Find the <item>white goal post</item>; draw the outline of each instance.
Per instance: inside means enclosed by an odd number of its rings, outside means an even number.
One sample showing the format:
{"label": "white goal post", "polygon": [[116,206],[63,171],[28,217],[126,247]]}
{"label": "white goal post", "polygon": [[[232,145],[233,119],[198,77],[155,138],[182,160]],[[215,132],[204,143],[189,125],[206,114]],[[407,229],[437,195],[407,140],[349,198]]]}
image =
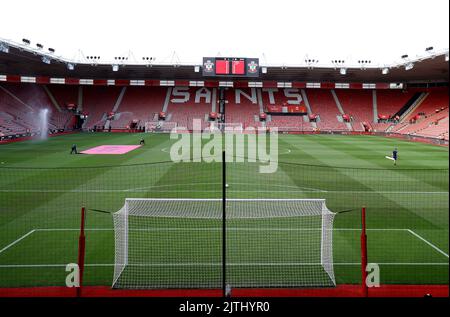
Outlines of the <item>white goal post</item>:
{"label": "white goal post", "polygon": [[222,261],[222,199],[165,199],[127,198],[123,207],[113,214],[115,241],[115,258],[113,288],[147,289],[174,288],[182,289],[207,288],[222,288],[222,269],[226,270],[227,284],[233,287],[332,287],[336,285],[333,264],[332,240],[334,213],[327,208],[324,199],[226,199],[226,260],[224,268]]}

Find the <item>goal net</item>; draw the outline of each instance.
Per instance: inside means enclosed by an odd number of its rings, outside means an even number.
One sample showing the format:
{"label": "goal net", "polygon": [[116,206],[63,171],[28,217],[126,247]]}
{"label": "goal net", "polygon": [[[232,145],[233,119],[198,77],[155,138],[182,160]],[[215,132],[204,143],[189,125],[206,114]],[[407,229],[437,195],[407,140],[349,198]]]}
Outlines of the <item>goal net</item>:
{"label": "goal net", "polygon": [[224,267],[222,255],[222,199],[149,199],[127,198],[123,207],[113,215],[115,240],[115,259],[113,288],[155,289],[160,288],[222,288],[222,272],[226,269],[226,283],[233,287],[314,287],[335,286],[332,251],[332,234],[334,215],[327,207],[324,199],[228,199],[226,203],[226,259]]}

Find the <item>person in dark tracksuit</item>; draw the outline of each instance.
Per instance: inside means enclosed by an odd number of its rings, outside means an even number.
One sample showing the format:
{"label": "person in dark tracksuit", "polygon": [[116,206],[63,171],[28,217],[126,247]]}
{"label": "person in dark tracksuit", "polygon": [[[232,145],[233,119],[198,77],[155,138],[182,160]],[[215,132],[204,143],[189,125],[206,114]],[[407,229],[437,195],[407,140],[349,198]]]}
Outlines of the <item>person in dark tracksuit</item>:
{"label": "person in dark tracksuit", "polygon": [[395,148],[392,154],[392,157],[394,161],[394,164],[395,166],[398,158],[398,152],[397,148]]}
{"label": "person in dark tracksuit", "polygon": [[73,144],[71,150],[70,154],[78,154],[77,149],[77,148],[76,144]]}

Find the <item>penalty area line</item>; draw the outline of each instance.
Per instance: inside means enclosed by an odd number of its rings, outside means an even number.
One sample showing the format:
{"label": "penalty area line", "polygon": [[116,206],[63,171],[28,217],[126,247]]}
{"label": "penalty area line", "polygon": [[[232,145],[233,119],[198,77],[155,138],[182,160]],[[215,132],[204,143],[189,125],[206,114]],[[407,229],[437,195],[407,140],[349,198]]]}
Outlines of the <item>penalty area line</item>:
{"label": "penalty area line", "polygon": [[[163,188],[190,186],[204,186],[219,185],[219,183],[193,183],[191,184],[184,184],[162,185],[137,188],[123,189],[99,189],[77,190],[53,189],[0,189],[0,193],[127,193],[150,192],[162,192],[166,193],[179,192],[194,193],[200,190],[203,192],[217,192],[221,190],[221,187],[216,190],[206,189],[165,189]],[[448,195],[449,191],[365,191],[343,190],[327,190],[304,187],[300,187],[285,185],[270,185],[278,188],[270,190],[263,189],[261,190],[255,189],[245,189],[239,188],[233,189],[234,184],[238,186],[243,185],[250,185],[250,183],[229,183],[230,187],[226,191],[233,192],[240,192],[257,193],[261,192],[276,193],[282,192],[293,193],[306,193],[329,194],[368,194],[372,195],[383,194],[408,195],[412,194],[419,195]]]}
{"label": "penalty area line", "polygon": [[2,253],[19,242],[35,232],[37,230],[35,229],[34,229],[23,235],[19,238],[14,241],[0,250],[0,254]]}
{"label": "penalty area line", "polygon": [[445,257],[449,258],[449,255],[439,248],[432,243],[427,240],[412,230],[411,229],[407,229],[408,232],[425,243],[427,244],[438,252],[445,256]]}
{"label": "penalty area line", "polygon": [[[129,264],[127,265],[134,267],[176,267],[217,266],[221,266],[223,263],[151,263]],[[230,266],[321,266],[321,263],[309,263],[283,262],[268,263],[260,262],[262,263],[243,262],[241,263],[229,263]],[[387,266],[449,266],[449,262],[429,262],[431,263],[423,262],[382,262],[376,264]],[[0,265],[0,268],[25,268],[56,267],[66,267],[68,263],[66,264],[6,264]],[[86,263],[85,267],[113,267],[117,264],[111,263]],[[359,262],[348,262],[338,263],[340,262],[332,264],[335,266],[358,266],[362,264]]]}

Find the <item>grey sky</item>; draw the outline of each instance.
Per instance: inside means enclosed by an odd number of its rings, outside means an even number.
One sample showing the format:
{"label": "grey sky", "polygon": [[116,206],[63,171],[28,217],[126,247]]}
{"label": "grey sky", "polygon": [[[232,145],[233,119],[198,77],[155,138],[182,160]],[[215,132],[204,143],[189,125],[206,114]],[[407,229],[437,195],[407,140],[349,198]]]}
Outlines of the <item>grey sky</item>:
{"label": "grey sky", "polygon": [[201,0],[184,1],[166,0],[147,1],[127,0],[96,1],[92,0],[63,1],[47,0],[34,1],[16,0],[1,4],[0,37],[20,42],[23,37],[56,49],[58,54],[72,59],[80,48],[87,55],[99,55],[105,60],[112,60],[113,56],[124,55],[131,49],[138,60],[143,56],[155,56],[157,63],[170,63],[174,50],[180,62],[199,64],[202,56],[226,56],[259,57],[262,63],[277,64],[300,64],[306,55],[327,62],[332,59],[370,59],[376,64],[391,63],[399,60],[402,54],[423,55],[425,47],[433,46],[437,49],[447,49],[449,45],[449,0],[383,0],[371,1],[343,0],[339,1],[325,0],[304,1],[274,0],[229,0],[225,1]]}

